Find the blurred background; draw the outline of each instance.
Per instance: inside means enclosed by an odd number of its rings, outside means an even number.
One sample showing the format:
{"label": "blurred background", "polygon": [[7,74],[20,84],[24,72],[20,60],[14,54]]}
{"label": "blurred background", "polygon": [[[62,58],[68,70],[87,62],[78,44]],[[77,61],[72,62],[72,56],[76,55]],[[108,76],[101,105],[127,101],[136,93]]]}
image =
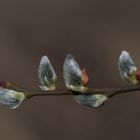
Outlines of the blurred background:
{"label": "blurred background", "polygon": [[[130,52],[136,64],[140,64],[140,0],[114,0],[116,1],[108,0],[37,0],[0,0],[0,79],[9,81],[24,89],[32,89],[37,90],[39,84],[37,76],[38,65],[42,55],[48,55],[59,77],[59,88],[66,88],[63,81],[62,70],[63,64],[66,54],[70,53],[74,55],[82,68],[86,68],[90,77],[90,81],[89,86],[95,88],[106,88],[124,86],[129,85],[120,78],[117,66],[117,60],[122,50],[126,50]],[[88,109],[79,105],[70,97],[39,97],[26,101],[16,110],[7,109],[6,107],[0,106],[0,139],[5,140],[79,140],[125,140],[140,139],[140,92],[132,93],[118,96],[105,103],[105,106],[97,109]]]}

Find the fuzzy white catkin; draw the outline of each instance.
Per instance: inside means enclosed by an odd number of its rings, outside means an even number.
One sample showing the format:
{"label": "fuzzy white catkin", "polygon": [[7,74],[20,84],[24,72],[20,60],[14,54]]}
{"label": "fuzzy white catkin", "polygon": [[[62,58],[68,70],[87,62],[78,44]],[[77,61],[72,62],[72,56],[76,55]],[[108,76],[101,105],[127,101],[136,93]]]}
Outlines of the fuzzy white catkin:
{"label": "fuzzy white catkin", "polygon": [[84,92],[86,87],[83,85],[82,80],[82,72],[79,65],[78,64],[75,59],[72,55],[68,54],[66,57],[63,67],[64,79],[66,85],[68,89],[73,90],[71,91],[75,91]]}
{"label": "fuzzy white catkin", "polygon": [[3,88],[0,87],[0,103],[12,109],[14,109],[18,107],[22,102],[25,98],[25,97],[24,93],[15,91],[13,90],[11,90]]}
{"label": "fuzzy white catkin", "polygon": [[40,61],[38,73],[38,77],[41,84],[40,88],[43,90],[47,90],[46,91],[50,90],[54,90],[56,87],[56,81],[57,77],[55,72],[47,56],[43,56]]}
{"label": "fuzzy white catkin", "polygon": [[102,94],[98,94],[94,95],[75,95],[74,98],[79,104],[89,107],[91,107],[95,108],[100,106],[108,99],[107,96],[106,96]]}
{"label": "fuzzy white catkin", "polygon": [[82,75],[81,69],[80,68],[78,64],[72,55],[68,54],[70,55],[67,55],[65,60],[63,68],[64,74],[64,78],[66,85],[70,86],[71,85],[78,85],[82,83],[81,79]]}
{"label": "fuzzy white catkin", "polygon": [[122,51],[122,52],[118,60],[118,66],[120,73],[121,77],[131,83],[136,84],[138,82],[136,78],[136,72],[137,68],[134,63],[132,59],[127,51]]}

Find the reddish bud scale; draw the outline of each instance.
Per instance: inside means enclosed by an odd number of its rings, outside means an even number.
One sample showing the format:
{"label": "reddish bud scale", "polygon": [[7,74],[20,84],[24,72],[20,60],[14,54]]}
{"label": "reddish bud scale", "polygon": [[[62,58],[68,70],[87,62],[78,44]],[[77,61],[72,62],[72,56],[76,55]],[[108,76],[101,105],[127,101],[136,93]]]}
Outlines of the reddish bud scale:
{"label": "reddish bud scale", "polygon": [[139,82],[140,80],[140,69],[139,67],[136,71],[136,77]]}
{"label": "reddish bud scale", "polygon": [[0,87],[5,88],[12,88],[13,86],[8,82],[4,81],[0,81]]}
{"label": "reddish bud scale", "polygon": [[83,69],[82,72],[82,84],[85,86],[88,84],[89,78],[87,73],[85,69]]}
{"label": "reddish bud scale", "polygon": [[0,87],[5,88],[7,87],[7,82],[5,81],[0,81]]}

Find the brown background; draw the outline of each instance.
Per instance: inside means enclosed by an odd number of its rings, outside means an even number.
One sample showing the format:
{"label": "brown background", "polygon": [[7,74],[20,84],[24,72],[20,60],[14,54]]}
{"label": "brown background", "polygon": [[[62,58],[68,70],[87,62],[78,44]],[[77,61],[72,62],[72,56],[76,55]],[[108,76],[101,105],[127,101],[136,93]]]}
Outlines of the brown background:
{"label": "brown background", "polygon": [[[129,1],[125,0],[69,0],[0,0],[0,79],[8,80],[22,88],[27,88],[38,89],[38,85],[37,72],[39,61],[42,55],[47,54],[50,58],[60,78],[59,87],[62,88],[64,87],[62,76],[62,68],[65,56],[69,53],[72,53],[80,64],[82,68],[85,67],[90,75],[90,87],[104,88],[124,86],[128,84],[120,78],[117,66],[117,60],[120,53],[124,49],[129,51],[137,64],[140,64],[140,10],[140,1],[138,0]],[[106,103],[104,107],[97,109],[87,109],[84,107],[80,106],[70,97],[41,97],[26,101],[16,110],[10,110],[4,107],[0,106],[0,139],[3,140],[133,140],[140,139],[140,92],[122,95],[114,98],[111,101]]]}

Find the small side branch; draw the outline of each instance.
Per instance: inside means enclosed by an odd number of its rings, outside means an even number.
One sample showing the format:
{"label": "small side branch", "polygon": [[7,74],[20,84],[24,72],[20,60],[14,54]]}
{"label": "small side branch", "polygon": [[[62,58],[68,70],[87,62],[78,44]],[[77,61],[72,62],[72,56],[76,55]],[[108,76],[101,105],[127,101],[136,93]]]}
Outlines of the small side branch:
{"label": "small side branch", "polygon": [[138,91],[140,91],[140,85],[135,86],[123,87],[114,89],[113,91],[109,96],[110,98],[120,94],[128,93]]}

